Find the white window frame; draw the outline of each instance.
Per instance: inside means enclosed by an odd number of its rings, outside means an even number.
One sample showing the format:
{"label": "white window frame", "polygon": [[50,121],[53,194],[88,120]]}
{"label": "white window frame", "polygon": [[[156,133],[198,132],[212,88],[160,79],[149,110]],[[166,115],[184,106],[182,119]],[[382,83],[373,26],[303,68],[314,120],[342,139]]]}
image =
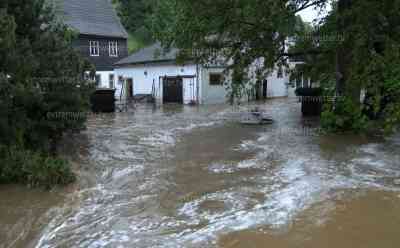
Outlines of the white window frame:
{"label": "white window frame", "polygon": [[100,56],[100,45],[99,41],[89,41],[90,55],[91,56]]}
{"label": "white window frame", "polygon": [[118,57],[118,41],[109,41],[109,56],[112,57]]}

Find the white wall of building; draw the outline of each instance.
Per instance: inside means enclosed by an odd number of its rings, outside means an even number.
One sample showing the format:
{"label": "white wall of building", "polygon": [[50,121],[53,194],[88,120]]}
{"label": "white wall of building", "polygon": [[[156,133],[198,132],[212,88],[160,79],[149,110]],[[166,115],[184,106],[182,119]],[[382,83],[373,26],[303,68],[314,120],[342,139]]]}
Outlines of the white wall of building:
{"label": "white wall of building", "polygon": [[270,98],[283,97],[287,97],[289,92],[289,76],[284,73],[283,74],[279,76],[278,74],[278,70],[274,70],[267,78],[267,83],[268,81],[267,88],[267,97]]}
{"label": "white wall of building", "polygon": [[[162,77],[172,77],[183,76],[183,89],[184,103],[187,104],[198,99],[200,104],[215,104],[224,103],[228,100],[227,96],[228,92],[226,85],[210,85],[210,73],[220,73],[224,75],[224,67],[205,67],[192,64],[185,65],[167,64],[143,64],[141,65],[134,65],[114,68],[115,80],[116,96],[119,100],[122,84],[118,82],[118,77],[129,78],[133,79],[133,95],[142,94],[153,94],[153,86],[155,90],[155,95],[157,102],[162,102],[163,96],[163,86]],[[289,93],[289,76],[284,73],[281,77],[278,77],[278,71],[276,70],[267,77],[268,84],[267,95],[269,98],[280,97],[287,97]],[[197,88],[197,82],[199,82],[199,86]],[[108,79],[108,75],[104,78]],[[184,76],[192,76],[191,78]]]}
{"label": "white wall of building", "polygon": [[[191,101],[197,99],[197,92],[196,65],[191,64],[187,65],[176,65],[168,64],[170,65],[156,64],[145,64],[143,65],[135,65],[115,68],[114,72],[117,80],[121,76],[124,78],[131,78],[133,81],[133,95],[144,94],[152,94],[153,86],[155,90],[155,96],[157,100],[162,102],[163,96],[163,90],[162,77],[172,77],[183,76],[183,89],[184,103],[187,104]],[[116,85],[116,95],[119,97],[122,88],[122,84],[118,83]],[[193,76],[193,78],[187,78],[184,76]]]}
{"label": "white wall of building", "polygon": [[110,87],[109,80],[109,75],[114,73],[114,71],[96,71],[96,75],[100,75],[100,81],[99,88],[108,88]]}
{"label": "white wall of building", "polygon": [[223,103],[227,102],[227,93],[228,93],[225,85],[210,85],[210,74],[213,73],[218,73],[223,74],[224,70],[224,68],[211,68],[199,67],[201,68],[200,72],[201,88],[200,86],[201,91],[200,96],[201,101],[199,101],[203,104],[214,104]]}

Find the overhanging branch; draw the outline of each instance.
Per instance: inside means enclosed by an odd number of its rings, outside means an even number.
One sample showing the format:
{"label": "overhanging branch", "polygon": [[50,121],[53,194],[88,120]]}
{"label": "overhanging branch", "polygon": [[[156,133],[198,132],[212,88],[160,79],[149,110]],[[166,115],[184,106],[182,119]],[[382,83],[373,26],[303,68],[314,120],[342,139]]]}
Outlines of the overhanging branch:
{"label": "overhanging branch", "polygon": [[311,7],[314,6],[321,5],[319,4],[325,3],[328,1],[326,0],[319,0],[315,1],[311,3],[310,2],[310,1],[305,2],[305,3],[293,12],[293,14],[295,14],[306,9]]}

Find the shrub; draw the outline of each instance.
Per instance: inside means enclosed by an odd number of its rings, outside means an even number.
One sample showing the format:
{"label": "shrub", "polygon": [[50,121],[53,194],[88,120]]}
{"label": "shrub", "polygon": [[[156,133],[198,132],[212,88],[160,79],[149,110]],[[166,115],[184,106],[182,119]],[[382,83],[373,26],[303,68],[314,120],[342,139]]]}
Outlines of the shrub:
{"label": "shrub", "polygon": [[56,185],[65,185],[75,181],[75,177],[68,162],[68,161],[58,158],[52,157],[46,154],[40,154],[40,153],[14,147],[7,147],[3,146],[0,150],[0,165],[1,163],[0,172],[0,183],[17,183],[26,184],[32,187],[41,187],[50,188]]}
{"label": "shrub", "polygon": [[345,132],[350,131],[358,133],[366,131],[369,127],[370,124],[368,118],[364,115],[360,106],[356,106],[350,99],[346,98],[339,98],[336,103],[332,103],[331,105],[326,105],[323,114],[322,112],[321,124],[322,128],[329,132]]}

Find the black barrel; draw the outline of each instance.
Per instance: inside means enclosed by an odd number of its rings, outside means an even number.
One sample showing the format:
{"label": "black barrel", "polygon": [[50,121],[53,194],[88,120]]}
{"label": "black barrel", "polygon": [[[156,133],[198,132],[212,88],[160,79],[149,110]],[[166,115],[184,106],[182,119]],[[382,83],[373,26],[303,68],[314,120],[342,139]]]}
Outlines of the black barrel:
{"label": "black barrel", "polygon": [[115,112],[115,90],[113,89],[97,89],[91,98],[91,103],[92,111],[96,113],[100,112],[103,113],[110,113]]}
{"label": "black barrel", "polygon": [[296,95],[299,96],[302,104],[301,108],[303,116],[320,116],[322,112],[324,100],[322,88],[298,88],[296,91]]}

